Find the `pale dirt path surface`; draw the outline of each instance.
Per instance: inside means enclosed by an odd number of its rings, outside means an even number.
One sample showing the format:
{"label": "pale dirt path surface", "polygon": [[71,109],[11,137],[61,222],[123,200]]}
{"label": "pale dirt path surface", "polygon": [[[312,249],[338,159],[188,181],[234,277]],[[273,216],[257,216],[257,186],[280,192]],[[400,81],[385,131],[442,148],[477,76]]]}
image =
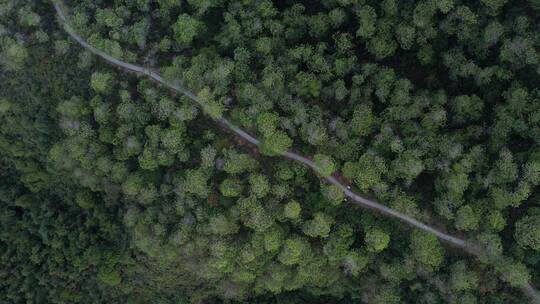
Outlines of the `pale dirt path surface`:
{"label": "pale dirt path surface", "polygon": [[[328,182],[340,188],[346,196],[350,198],[354,204],[364,208],[375,210],[387,216],[397,219],[423,231],[434,235],[438,238],[450,244],[460,248],[470,254],[477,256],[482,254],[482,250],[478,245],[469,242],[461,238],[453,236],[419,221],[405,214],[362,196],[352,191],[349,186],[344,184],[332,175],[328,176],[319,175]],[[99,50],[85,41],[81,36],[77,34],[71,26],[58,1],[52,0],[55,9],[59,20],[66,32],[85,49],[98,56],[113,65],[128,71],[147,76],[159,83],[169,88],[186,96],[198,104],[202,106],[202,102],[196,95],[179,84],[165,79],[157,72],[145,67],[135,65],[115,58]],[[260,147],[261,141],[251,135],[225,118],[223,117],[215,120],[237,135],[251,144]],[[311,160],[294,152],[288,151],[281,155],[288,159],[302,163],[317,173],[321,172],[320,168]],[[529,284],[520,289],[531,299],[532,303],[540,304],[540,296],[533,286]]]}

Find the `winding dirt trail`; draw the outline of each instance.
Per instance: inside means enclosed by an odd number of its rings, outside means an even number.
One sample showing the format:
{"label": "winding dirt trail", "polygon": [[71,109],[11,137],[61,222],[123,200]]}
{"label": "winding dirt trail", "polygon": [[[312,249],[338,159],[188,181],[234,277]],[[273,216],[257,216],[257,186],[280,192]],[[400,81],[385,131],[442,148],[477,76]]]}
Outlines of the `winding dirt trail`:
{"label": "winding dirt trail", "polygon": [[[421,222],[407,215],[375,201],[369,199],[351,190],[349,186],[344,184],[334,176],[326,176],[319,174],[320,177],[341,189],[347,197],[351,199],[351,203],[364,208],[375,210],[385,215],[399,220],[421,230],[434,235],[438,238],[456,247],[460,248],[471,255],[478,256],[483,253],[483,249],[477,245],[466,240],[449,234]],[[79,35],[71,26],[67,17],[61,7],[61,3],[57,0],[51,0],[53,4],[60,22],[62,26],[72,39],[79,43],[85,49],[103,59],[110,64],[133,73],[147,76],[162,85],[184,95],[192,100],[202,107],[202,102],[195,94],[185,88],[177,82],[172,82],[163,78],[159,73],[151,69],[125,62],[101,51],[91,45]],[[249,143],[258,147],[261,145],[260,140],[248,133],[225,118],[221,117],[215,121],[224,126],[229,130]],[[308,167],[317,173],[322,171],[314,162],[307,158],[291,151],[287,151],[280,156],[299,162]],[[533,286],[529,284],[520,288],[531,300],[533,303],[540,304],[540,296]]]}

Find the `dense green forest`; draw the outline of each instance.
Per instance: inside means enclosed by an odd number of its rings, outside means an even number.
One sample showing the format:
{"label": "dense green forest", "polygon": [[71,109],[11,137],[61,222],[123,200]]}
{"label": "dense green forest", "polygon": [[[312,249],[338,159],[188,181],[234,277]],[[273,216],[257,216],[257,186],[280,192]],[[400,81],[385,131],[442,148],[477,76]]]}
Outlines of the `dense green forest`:
{"label": "dense green forest", "polygon": [[[534,303],[540,283],[540,0],[65,0],[0,0],[0,303],[173,303],[334,303],[416,304]],[[131,70],[113,60],[133,64]],[[368,209],[364,200],[377,205]]]}

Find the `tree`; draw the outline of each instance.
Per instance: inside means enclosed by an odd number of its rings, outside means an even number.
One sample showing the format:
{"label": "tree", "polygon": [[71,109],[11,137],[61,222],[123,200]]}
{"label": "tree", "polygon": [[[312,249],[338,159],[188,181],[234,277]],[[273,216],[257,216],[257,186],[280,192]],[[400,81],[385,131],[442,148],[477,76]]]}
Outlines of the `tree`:
{"label": "tree", "polygon": [[200,153],[201,155],[201,166],[204,168],[213,168],[215,164],[215,159],[217,155],[217,152],[215,148],[211,146],[208,146],[203,149],[202,149]]}
{"label": "tree", "polygon": [[457,210],[457,215],[455,224],[456,228],[460,229],[461,230],[473,230],[477,229],[480,219],[479,219],[477,214],[476,213],[470,205],[467,205],[460,207],[458,211]]}
{"label": "tree", "polygon": [[256,197],[261,198],[265,197],[268,193],[270,189],[270,185],[266,177],[266,176],[259,174],[251,174],[249,178],[249,181],[251,189],[251,193],[256,196]]}
{"label": "tree", "polygon": [[214,234],[223,236],[228,235],[235,234],[239,231],[239,226],[235,222],[230,220],[226,215],[220,214],[210,218],[208,226],[211,233]]}
{"label": "tree", "polygon": [[278,115],[274,113],[265,112],[260,114],[257,118],[257,124],[259,132],[264,136],[269,136],[275,132],[277,131],[277,127],[279,122],[279,117]]}
{"label": "tree", "polygon": [[401,48],[407,50],[411,48],[414,42],[415,36],[415,28],[406,24],[399,24],[396,30],[397,39],[400,44]]}
{"label": "tree", "polygon": [[360,9],[357,14],[359,23],[358,29],[355,35],[362,38],[368,38],[374,35],[376,28],[375,26],[377,18],[377,15],[374,8],[368,5],[363,5]]}
{"label": "tree", "polygon": [[478,96],[474,95],[472,96],[462,95],[455,97],[451,104],[453,112],[456,122],[461,123],[465,121],[476,121],[482,117],[483,106],[483,102]]}
{"label": "tree", "polygon": [[534,47],[532,41],[528,38],[521,37],[517,37],[513,39],[505,39],[501,48],[500,56],[500,60],[504,62],[508,62],[512,64],[517,67],[522,67],[528,65],[537,65],[540,59],[538,52]]}
{"label": "tree", "polygon": [[382,286],[382,288],[377,288],[375,291],[375,295],[373,299],[373,303],[380,304],[394,304],[401,303],[401,298],[399,293],[399,289],[394,286],[390,286],[386,285],[388,286]]}
{"label": "tree", "polygon": [[286,239],[283,246],[281,251],[278,256],[280,262],[285,265],[293,265],[298,264],[305,260],[306,256],[311,247],[308,242],[304,239],[300,237],[296,236],[292,236],[291,238]]}
{"label": "tree", "polygon": [[500,211],[493,211],[488,214],[487,218],[488,222],[490,228],[497,232],[498,232],[504,229],[506,225],[506,221],[503,215]]}
{"label": "tree", "polygon": [[436,11],[435,1],[419,1],[413,11],[413,21],[416,26],[420,28],[426,28],[432,25],[432,19]]}
{"label": "tree", "polygon": [[122,189],[125,194],[127,195],[134,196],[138,194],[140,190],[143,186],[143,179],[141,175],[137,174],[130,174],[122,185]]}
{"label": "tree", "polygon": [[325,197],[332,205],[337,206],[341,205],[344,201],[345,195],[342,189],[334,185],[325,185],[321,185],[321,186],[323,194]]}
{"label": "tree", "polygon": [[312,219],[304,223],[303,228],[303,233],[311,237],[320,237],[325,238],[329,236],[330,230],[334,220],[327,215],[323,213],[315,213]]}
{"label": "tree", "polygon": [[322,154],[315,154],[314,159],[315,165],[319,168],[318,172],[322,175],[324,176],[328,176],[332,174],[336,169],[336,167],[332,158]]}
{"label": "tree", "polygon": [[220,192],[226,197],[239,197],[243,189],[243,187],[240,180],[236,179],[230,179],[228,178],[223,181],[220,186]]}
{"label": "tree", "polygon": [[256,162],[246,154],[239,153],[234,150],[228,150],[224,153],[225,155],[225,159],[223,167],[224,171],[230,174],[237,174],[253,170],[256,166]]}
{"label": "tree", "polygon": [[463,261],[458,261],[450,266],[450,286],[452,290],[457,291],[473,290],[477,287],[479,278],[477,274],[473,271],[469,270],[469,266]]}
{"label": "tree", "polygon": [[293,200],[285,204],[283,212],[284,216],[289,219],[295,220],[299,218],[301,210],[301,206],[298,202]]}
{"label": "tree", "polygon": [[114,286],[119,285],[122,279],[121,276],[119,272],[115,270],[107,268],[103,268],[99,270],[98,275],[98,279],[103,283],[110,286]]}
{"label": "tree", "polygon": [[496,234],[490,233],[482,233],[476,237],[476,241],[479,247],[482,251],[478,258],[484,263],[495,263],[499,260],[502,255],[503,250],[501,241],[500,237]]}
{"label": "tree", "polygon": [[391,163],[391,171],[395,173],[397,177],[401,177],[408,183],[410,183],[421,174],[425,167],[421,159],[412,151],[407,151],[403,153]]}
{"label": "tree", "polygon": [[76,193],[76,202],[80,207],[84,209],[88,209],[94,206],[96,204],[95,203],[90,192],[86,191],[81,191]]}
{"label": "tree", "polygon": [[398,43],[396,41],[393,36],[392,29],[391,30],[392,25],[384,19],[379,19],[376,26],[378,33],[368,41],[367,47],[370,53],[374,55],[377,60],[381,60],[388,57],[392,56],[395,52],[398,47]]}
{"label": "tree", "polygon": [[204,23],[197,19],[187,14],[180,14],[177,20],[173,27],[174,36],[175,40],[181,47],[186,48],[190,46],[195,38],[200,36],[204,30]]}
{"label": "tree", "polygon": [[264,237],[264,247],[266,251],[271,252],[275,252],[280,248],[283,243],[285,235],[283,230],[277,226],[273,226],[273,227],[265,232]]}
{"label": "tree", "polygon": [[390,240],[390,236],[385,232],[378,228],[374,227],[369,229],[365,232],[364,240],[369,251],[375,252],[379,252],[385,249],[388,245]]}
{"label": "tree", "polygon": [[204,111],[206,113],[213,119],[217,119],[221,118],[225,109],[224,105],[223,105],[222,101],[216,99],[213,92],[211,92],[209,88],[205,86],[205,88],[198,92],[198,100]]}
{"label": "tree", "polygon": [[175,154],[181,152],[183,149],[185,144],[184,135],[185,132],[183,128],[172,128],[166,129],[161,131],[161,143],[163,147],[171,153]]}
{"label": "tree", "polygon": [[297,82],[295,86],[298,94],[303,97],[310,98],[314,98],[319,97],[321,88],[321,82],[314,74],[301,72],[297,74],[296,79],[297,77]]}
{"label": "tree", "polygon": [[540,251],[540,215],[529,215],[531,216],[526,216],[517,221],[515,225],[514,238],[522,248],[530,248],[537,251]]}
{"label": "tree", "polygon": [[208,178],[203,172],[202,170],[195,170],[191,169],[186,171],[185,177],[183,185],[183,188],[186,193],[191,193],[197,195],[198,197],[205,198],[207,197],[209,192],[209,188],[207,184]]}
{"label": "tree", "polygon": [[271,215],[260,203],[254,196],[245,198],[241,198],[237,201],[237,205],[240,212],[240,216],[244,225],[258,232],[263,232],[270,228],[274,222],[274,220]]}
{"label": "tree", "polygon": [[263,138],[261,148],[261,152],[267,155],[271,156],[275,156],[280,155],[286,152],[292,145],[292,141],[285,132],[281,131],[276,131],[267,137]]}
{"label": "tree", "polygon": [[415,259],[423,265],[428,267],[434,269],[438,268],[442,262],[444,257],[443,251],[439,243],[437,238],[433,235],[428,233],[417,230],[413,230],[411,234],[411,239],[410,248]]}
{"label": "tree", "polygon": [[119,29],[121,25],[122,27],[123,21],[123,19],[116,14],[113,9],[98,9],[95,15],[96,22],[100,25],[106,26],[113,29]]}
{"label": "tree", "polygon": [[373,82],[376,86],[375,95],[381,102],[385,103],[390,96],[393,87],[396,80],[396,75],[394,70],[389,68],[379,68],[374,76]]}
{"label": "tree", "polygon": [[28,51],[24,46],[17,42],[11,39],[4,39],[4,45],[0,49],[2,55],[0,61],[4,67],[10,70],[17,70],[23,67],[23,65],[28,56]]}
{"label": "tree", "polygon": [[328,135],[326,130],[321,124],[323,123],[316,123],[312,121],[308,123],[304,123],[301,128],[302,138],[312,145],[323,145],[328,139]]}
{"label": "tree", "polygon": [[502,280],[508,283],[512,286],[517,287],[522,287],[527,285],[530,280],[530,275],[525,265],[519,262],[514,261],[506,258],[499,261],[495,266],[498,272],[500,273]]}
{"label": "tree", "polygon": [[536,0],[528,0],[530,6],[535,10],[540,11],[540,1]]}
{"label": "tree", "polygon": [[345,274],[350,276],[357,277],[365,268],[369,262],[368,256],[357,251],[350,251],[344,258],[342,264],[343,270]]}
{"label": "tree", "polygon": [[355,109],[351,123],[352,132],[361,136],[366,136],[370,134],[374,127],[376,121],[375,117],[372,112],[370,107],[366,106],[362,106]]}
{"label": "tree", "polygon": [[483,39],[487,46],[492,46],[499,42],[504,33],[504,26],[500,23],[496,21],[492,21],[494,22],[489,23],[485,29],[484,30]]}
{"label": "tree", "polygon": [[91,85],[92,87],[96,92],[105,94],[110,92],[112,90],[114,82],[113,81],[113,76],[109,73],[104,73],[96,72],[92,74],[91,81]]}
{"label": "tree", "polygon": [[388,169],[383,158],[378,156],[373,153],[367,152],[361,156],[357,163],[346,163],[343,170],[346,177],[353,178],[357,186],[363,191],[370,190],[378,186],[382,183],[382,175],[386,173]]}
{"label": "tree", "polygon": [[505,148],[500,150],[499,157],[495,164],[494,168],[489,173],[492,183],[502,185],[513,182],[517,179],[518,175],[518,170],[517,166],[514,161],[512,153],[507,149]]}

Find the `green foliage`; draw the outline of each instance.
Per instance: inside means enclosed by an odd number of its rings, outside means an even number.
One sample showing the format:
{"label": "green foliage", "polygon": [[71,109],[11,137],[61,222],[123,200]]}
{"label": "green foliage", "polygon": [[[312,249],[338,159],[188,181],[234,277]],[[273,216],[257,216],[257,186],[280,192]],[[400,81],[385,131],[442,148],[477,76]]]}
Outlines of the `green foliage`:
{"label": "green foliage", "polygon": [[530,248],[537,251],[540,251],[540,215],[534,215],[530,216],[526,216],[517,221],[515,225],[515,230],[514,237],[519,245],[525,248]]}
{"label": "green foliage", "polygon": [[246,154],[239,153],[234,150],[228,150],[225,155],[224,168],[223,168],[227,173],[232,174],[236,174],[245,172],[253,170],[256,166],[256,162]]}
{"label": "green foliage", "polygon": [[458,261],[450,266],[450,286],[452,290],[456,291],[460,291],[473,290],[477,288],[479,279],[477,274],[469,269],[467,264],[463,261]]}
{"label": "green foliage", "polygon": [[346,177],[354,179],[355,183],[363,192],[378,187],[383,183],[382,179],[382,175],[386,173],[388,169],[383,158],[369,152],[362,155],[358,161],[354,163],[346,163],[343,172]]}
{"label": "green foliage", "polygon": [[105,94],[111,91],[113,83],[113,76],[109,73],[104,73],[96,72],[92,74],[91,81],[91,86],[96,92]]}
{"label": "green foliage", "polygon": [[540,1],[536,0],[528,0],[530,6],[534,9],[538,11],[539,9],[540,11]]}
{"label": "green foliage", "polygon": [[388,245],[390,240],[390,236],[382,230],[378,228],[372,228],[365,231],[364,241],[369,251],[375,252],[379,252],[385,249]]}
{"label": "green foliage", "polygon": [[217,154],[217,152],[215,148],[211,146],[208,146],[202,150],[201,151],[201,164],[203,168],[213,168],[215,163],[215,159]]}
{"label": "green foliage", "polygon": [[438,268],[441,264],[443,260],[444,256],[442,248],[439,243],[436,237],[430,234],[425,233],[418,230],[414,230],[411,234],[411,239],[410,248],[415,259],[421,264],[431,268]]}
{"label": "green foliage", "polygon": [[266,251],[270,252],[274,252],[278,250],[281,246],[284,240],[284,235],[283,230],[282,230],[276,226],[274,226],[265,233],[264,238],[264,247]]}
{"label": "green foliage", "polygon": [[208,187],[207,183],[208,177],[200,170],[187,170],[186,173],[184,182],[183,186],[186,192],[194,194],[200,197],[204,198],[208,196]]}
{"label": "green foliage", "polygon": [[222,195],[226,197],[239,197],[243,189],[243,187],[240,180],[234,179],[226,179],[221,183],[219,188]]}
{"label": "green foliage", "polygon": [[471,121],[475,121],[482,117],[483,103],[482,99],[474,95],[470,96],[462,95],[455,98],[452,103],[452,109],[455,116],[455,120],[458,122]]}
{"label": "green foliage", "polygon": [[299,73],[297,76],[297,81],[296,88],[297,86],[297,91],[300,96],[309,98],[310,97],[314,98],[319,97],[321,88],[321,82],[317,79],[315,75],[306,73]]}
{"label": "green foliage", "polygon": [[312,219],[304,223],[303,228],[303,233],[311,237],[321,237],[323,238],[328,237],[331,227],[333,223],[333,219],[323,213],[315,213]]}
{"label": "green foliage", "polygon": [[234,222],[229,219],[224,215],[221,214],[210,218],[209,223],[209,229],[212,234],[221,235],[221,236],[235,234],[239,231],[239,226]]}
{"label": "green foliage", "polygon": [[275,222],[271,215],[261,204],[254,196],[246,198],[242,198],[237,201],[237,205],[240,212],[241,219],[245,226],[254,230],[258,232],[264,232]]}
{"label": "green foliage", "polygon": [[140,190],[143,186],[143,179],[141,175],[137,174],[130,174],[126,179],[122,186],[122,189],[125,194],[130,196],[134,196],[138,194]]}
{"label": "green foliage", "polygon": [[458,211],[457,211],[455,224],[457,229],[464,230],[475,230],[478,226],[480,220],[471,206],[467,205],[460,207]]}
{"label": "green foliage", "polygon": [[80,207],[84,209],[88,209],[94,206],[95,204],[92,197],[91,193],[87,192],[78,192],[76,195],[76,202]]}
{"label": "green foliage", "polygon": [[[327,0],[321,1],[137,0],[129,1],[72,1],[60,4],[71,30],[102,53],[161,74],[169,83],[194,93],[195,101],[148,78],[107,63],[71,38],[47,1],[2,1],[0,12],[0,226],[0,303],[354,303],[361,301],[372,303],[528,303],[518,288],[538,282],[539,220],[535,206],[540,178],[540,63],[538,30],[540,2],[496,0],[467,1]],[[355,191],[443,232],[465,239],[470,256],[452,244],[442,246],[433,235],[410,229],[392,217],[355,206],[340,188],[324,181],[330,174]],[[216,120],[224,118],[261,140],[259,147],[248,144]],[[288,150],[313,160],[319,172],[280,156]]]}
{"label": "green foliage", "polygon": [[98,280],[107,285],[112,286],[116,286],[121,283],[121,276],[117,271],[105,268],[98,271],[97,276]]}
{"label": "green foliage", "polygon": [[270,189],[270,186],[266,176],[258,174],[254,174],[250,176],[249,180],[251,192],[254,195],[259,198],[265,197],[268,193]]}
{"label": "green foliage", "polygon": [[95,15],[96,22],[100,25],[108,26],[109,28],[118,29],[121,25],[122,27],[123,19],[116,14],[112,9],[98,9]]}
{"label": "green foliage", "polygon": [[172,27],[174,34],[174,38],[176,42],[178,42],[181,47],[190,47],[194,39],[201,35],[202,31],[204,31],[204,23],[191,16],[187,14],[180,14],[177,20]]}
{"label": "green foliage", "polygon": [[365,268],[368,264],[369,260],[366,255],[360,253],[356,251],[352,251],[343,258],[343,263],[344,270],[346,274],[354,277],[358,276]]}
{"label": "green foliage", "polygon": [[208,88],[205,88],[198,93],[198,100],[200,101],[201,105],[206,113],[213,119],[217,119],[221,118],[225,109],[223,104],[215,98],[214,94],[212,94]]}
{"label": "green foliage", "polygon": [[0,48],[1,52],[1,57],[0,61],[3,67],[9,70],[15,70],[23,68],[24,63],[28,56],[28,52],[26,48],[19,43],[11,39],[5,39],[8,41],[4,41],[5,44]]}
{"label": "green foliage", "polygon": [[316,154],[314,157],[314,161],[315,165],[319,168],[318,172],[322,175],[324,176],[328,176],[332,174],[336,169],[335,163],[331,157],[321,154]]}
{"label": "green foliage", "polygon": [[501,240],[496,234],[488,233],[482,233],[475,240],[478,245],[478,247],[484,249],[479,257],[482,262],[486,263],[493,262],[497,263],[502,255],[503,250]]}
{"label": "green foliage", "polygon": [[368,5],[366,5],[361,7],[357,14],[358,14],[358,23],[359,21],[358,29],[356,35],[363,38],[368,38],[374,35],[376,29],[376,25],[377,15],[374,8]]}
{"label": "green foliage", "polygon": [[421,159],[412,152],[407,151],[402,153],[399,157],[392,162],[392,166],[391,170],[396,176],[404,179],[409,183],[419,176],[425,168],[425,167]]}
{"label": "green foliage", "polygon": [[293,265],[301,263],[305,258],[308,253],[310,246],[306,240],[302,238],[297,236],[292,236],[294,237],[286,239],[282,248],[278,256],[278,260],[285,265]]}
{"label": "green foliage", "polygon": [[322,190],[325,197],[332,205],[337,206],[343,203],[345,196],[344,192],[338,187],[334,185],[324,185]]}
{"label": "green foliage", "polygon": [[275,132],[276,132],[278,123],[279,123],[279,116],[273,113],[270,113],[266,112],[261,114],[257,117],[257,124],[259,132],[264,136],[269,136]]}
{"label": "green foliage", "polygon": [[275,156],[280,155],[286,152],[292,145],[292,141],[288,135],[284,132],[280,131],[277,131],[264,138],[262,144],[261,148],[261,152],[267,155],[271,156]]}
{"label": "green foliage", "polygon": [[286,218],[293,219],[298,219],[301,211],[301,207],[299,203],[298,202],[293,200],[284,205],[284,215]]}
{"label": "green foliage", "polygon": [[487,219],[489,227],[498,232],[504,229],[506,225],[506,221],[502,213],[498,211],[494,211],[490,213],[489,213],[487,217]]}
{"label": "green foliage", "polygon": [[373,303],[382,304],[396,304],[401,302],[401,297],[400,297],[398,289],[397,289],[393,286],[383,286],[382,288],[378,289],[377,290],[374,299],[373,298]]}
{"label": "green foliage", "polygon": [[525,265],[521,263],[507,259],[503,260],[496,264],[496,269],[501,275],[502,280],[508,283],[512,286],[517,287],[521,287],[526,285],[530,280],[530,275]]}

